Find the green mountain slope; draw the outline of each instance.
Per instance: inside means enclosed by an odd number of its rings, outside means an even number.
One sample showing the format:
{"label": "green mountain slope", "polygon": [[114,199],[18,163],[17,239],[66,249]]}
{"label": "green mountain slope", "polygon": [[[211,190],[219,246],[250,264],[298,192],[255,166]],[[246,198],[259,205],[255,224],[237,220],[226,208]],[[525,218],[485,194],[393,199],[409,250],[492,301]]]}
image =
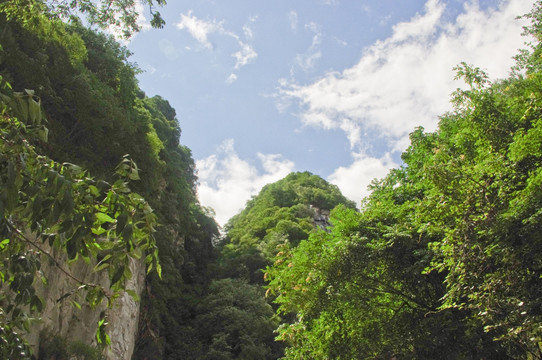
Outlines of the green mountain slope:
{"label": "green mountain slope", "polygon": [[337,205],[342,204],[350,208],[355,208],[355,204],[342,195],[337,186],[331,184],[319,177],[308,172],[299,172],[290,174],[282,180],[265,186],[256,197],[247,202],[245,209],[231,219],[225,226],[225,237],[220,245],[224,269],[220,271],[233,277],[246,277],[253,283],[263,284],[262,269],[269,265],[277,251],[277,246],[287,240],[294,246],[318,229],[317,222],[322,216],[322,210],[326,214]]}

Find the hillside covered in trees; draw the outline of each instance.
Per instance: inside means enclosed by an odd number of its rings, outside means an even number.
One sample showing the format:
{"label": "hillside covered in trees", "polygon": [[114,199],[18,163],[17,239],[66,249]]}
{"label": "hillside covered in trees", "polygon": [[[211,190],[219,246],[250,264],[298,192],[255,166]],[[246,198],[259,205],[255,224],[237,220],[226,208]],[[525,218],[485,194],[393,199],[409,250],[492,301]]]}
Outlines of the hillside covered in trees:
{"label": "hillside covered in trees", "polygon": [[[542,3],[535,3],[526,32],[534,40],[529,49],[518,54],[515,68],[508,79],[493,81],[481,69],[462,63],[454,70],[469,86],[452,94],[453,111],[442,115],[435,133],[418,128],[410,135],[410,146],[402,155],[403,165],[371,183],[371,194],[360,204],[351,203],[335,186],[308,172],[297,172],[263,188],[220,232],[211,210],[200,205],[197,196],[197,172],[189,149],[182,145],[181,125],[168,101],[160,96],[148,98],[135,79],[140,70],[129,60],[130,53],[112,37],[86,27],[81,20],[62,21],[40,0],[0,2],[0,288],[0,357],[7,359],[45,359],[102,359],[111,340],[106,307],[111,309],[126,292],[138,301],[139,312],[132,359],[542,359],[542,60]],[[82,313],[98,309],[95,336],[81,340],[42,330],[37,344],[29,344],[26,335],[38,327],[45,307],[66,302]],[[39,289],[47,287],[50,267],[58,269],[75,282],[51,305],[44,300]],[[132,263],[144,266],[144,285],[139,293],[128,288],[128,282],[137,275]],[[73,269],[83,263],[92,273],[103,274],[103,281],[77,275]],[[90,18],[107,25],[116,20],[93,10]],[[127,31],[137,30],[133,18],[127,18]],[[157,12],[153,25],[163,24]]]}

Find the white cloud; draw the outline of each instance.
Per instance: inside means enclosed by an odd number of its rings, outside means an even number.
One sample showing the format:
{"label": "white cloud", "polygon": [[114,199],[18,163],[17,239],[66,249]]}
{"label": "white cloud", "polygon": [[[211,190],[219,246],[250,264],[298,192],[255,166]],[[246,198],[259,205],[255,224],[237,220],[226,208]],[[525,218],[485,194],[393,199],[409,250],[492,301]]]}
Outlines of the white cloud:
{"label": "white cloud", "polygon": [[238,52],[234,53],[232,56],[236,58],[236,63],[234,67],[236,69],[238,69],[246,65],[256,58],[257,54],[251,46],[247,44],[240,41],[239,40],[239,44],[241,48]]}
{"label": "white cloud", "polygon": [[348,198],[356,202],[358,208],[362,199],[369,194],[367,187],[374,178],[383,178],[390,169],[399,166],[392,161],[389,153],[382,158],[370,157],[360,153],[353,153],[354,161],[349,167],[339,167],[328,177],[328,181],[338,186],[342,193]]}
{"label": "white cloud", "polygon": [[213,45],[209,42],[208,37],[211,33],[224,31],[223,26],[223,21],[210,20],[210,21],[199,19],[193,15],[191,10],[185,14],[181,14],[181,19],[177,26],[181,31],[185,29],[203,46],[208,49],[212,49]]}
{"label": "white cloud", "polygon": [[292,10],[293,11],[290,11],[288,15],[288,19],[290,24],[291,29],[294,31],[298,30],[297,29],[298,20],[298,16],[296,11]]}
{"label": "white cloud", "polygon": [[295,60],[297,64],[303,71],[307,72],[312,70],[315,68],[316,62],[320,59],[322,55],[321,50],[321,40],[322,34],[319,25],[313,22],[311,22],[305,25],[305,29],[314,33],[312,40],[311,45],[305,53],[301,54],[297,54]]}
{"label": "white cloud", "polygon": [[[531,0],[514,0],[503,2],[495,9],[484,11],[480,9],[475,1],[466,4],[463,11],[453,23],[447,23],[443,20],[444,4],[437,0],[428,0],[423,14],[418,14],[409,21],[395,25],[391,36],[366,48],[357,64],[341,72],[329,73],[314,83],[307,85],[288,84],[280,86],[278,107],[291,102],[299,106],[299,116],[305,124],[330,129],[343,129],[353,148],[361,144],[361,135],[368,132],[383,135],[379,140],[385,139],[395,152],[403,150],[408,143],[408,134],[417,126],[423,126],[428,130],[434,130],[438,121],[437,116],[450,109],[449,101],[450,93],[461,84],[453,80],[452,68],[463,60],[488,71],[491,77],[505,77],[513,63],[512,57],[522,45],[524,40],[520,35],[522,23],[514,18],[530,10]],[[304,64],[309,67],[312,61],[307,57]],[[319,44],[314,39],[312,48]],[[310,24],[307,29],[315,29]]]}
{"label": "white cloud", "polygon": [[196,161],[199,179],[198,194],[201,205],[212,207],[216,213],[216,219],[219,224],[223,225],[234,215],[244,208],[248,200],[259,192],[263,186],[281,179],[294,170],[294,163],[276,154],[257,154],[264,172],[259,172],[257,168],[239,157],[235,151],[233,139],[229,139],[222,144],[215,155]]}
{"label": "white cloud", "polygon": [[243,27],[243,31],[246,39],[249,40],[253,39],[254,35],[252,28],[246,24]]}
{"label": "white cloud", "polygon": [[227,79],[226,78],[226,83],[229,84],[231,84],[237,80],[237,75],[233,73],[232,74],[231,73]]}
{"label": "white cloud", "polygon": [[[243,27],[243,33],[246,41],[242,41],[239,35],[231,31],[225,29],[224,25],[224,21],[210,20],[202,20],[193,15],[191,10],[185,14],[181,14],[181,19],[177,26],[180,30],[186,30],[206,49],[212,50],[213,46],[208,38],[211,34],[215,33],[232,38],[237,42],[239,49],[231,55],[237,60],[233,68],[237,70],[253,61],[258,56],[253,47],[248,42],[252,40],[254,36],[252,28],[247,23]],[[227,78],[227,83],[231,83],[237,79],[237,74],[232,74]],[[252,17],[248,19],[251,24],[256,21],[258,17]]]}

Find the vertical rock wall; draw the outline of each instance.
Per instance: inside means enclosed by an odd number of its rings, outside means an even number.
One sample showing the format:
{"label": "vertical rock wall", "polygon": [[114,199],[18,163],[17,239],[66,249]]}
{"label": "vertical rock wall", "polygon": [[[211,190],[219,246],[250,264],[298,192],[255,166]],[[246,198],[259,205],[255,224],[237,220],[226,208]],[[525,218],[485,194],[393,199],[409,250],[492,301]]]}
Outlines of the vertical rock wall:
{"label": "vertical rock wall", "polygon": [[[33,348],[34,354],[38,354],[40,341],[45,337],[61,336],[69,342],[77,341],[90,345],[97,345],[95,335],[101,311],[106,311],[108,322],[107,331],[111,339],[111,345],[105,352],[106,359],[128,360],[132,357],[138,325],[139,313],[139,304],[127,292],[118,298],[112,309],[106,309],[106,304],[94,309],[92,309],[76,296],[69,296],[62,299],[63,296],[77,288],[79,284],[57,268],[50,260],[44,257],[42,269],[48,280],[48,284],[37,289],[44,302],[44,308],[41,321],[32,327],[27,339]],[[69,266],[63,261],[59,261],[75,278],[80,279],[88,283],[96,283],[108,288],[108,278],[106,273],[97,274],[92,272],[93,266],[79,260]],[[145,267],[142,260],[131,259],[130,269],[133,275],[126,287],[140,295],[145,285]],[[71,304],[72,299],[81,304],[81,310]]]}

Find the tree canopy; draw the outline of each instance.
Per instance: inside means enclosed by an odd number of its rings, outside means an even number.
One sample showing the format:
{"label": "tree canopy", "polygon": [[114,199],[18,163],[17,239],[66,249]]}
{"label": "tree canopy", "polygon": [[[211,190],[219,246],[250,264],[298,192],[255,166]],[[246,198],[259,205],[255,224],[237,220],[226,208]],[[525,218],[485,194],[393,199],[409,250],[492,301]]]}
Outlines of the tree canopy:
{"label": "tree canopy", "polygon": [[[494,81],[478,67],[463,63],[456,66],[456,75],[468,85],[452,94],[453,110],[440,117],[438,130],[428,133],[421,127],[412,132],[408,149],[402,155],[403,165],[373,183],[359,210],[333,185],[308,172],[293,173],[278,182],[267,185],[219,232],[211,210],[199,205],[196,192],[197,176],[190,150],[181,144],[181,128],[174,109],[160,95],[150,98],[139,88],[136,77],[140,70],[129,61],[130,52],[111,36],[87,28],[84,23],[121,27],[127,34],[137,30],[137,3],[131,0],[62,2],[30,0],[15,0],[0,2],[0,287],[0,357],[14,359],[31,356],[22,336],[39,316],[44,305],[35,288],[48,281],[43,262],[48,262],[79,284],[59,298],[78,307],[112,302],[122,293],[131,274],[129,259],[141,259],[147,267],[134,359],[160,358],[175,359],[291,359],[542,359],[542,92],[542,2],[536,1],[524,32],[533,40],[517,57],[516,65],[508,78]],[[79,279],[70,272],[70,263],[84,261],[97,273],[103,273],[110,283],[105,286]],[[105,314],[97,325],[96,340],[104,345],[108,340]],[[166,2],[147,0],[156,26],[164,25],[154,8]],[[61,21],[77,13],[88,16],[87,20]]]}
{"label": "tree canopy", "polygon": [[58,0],[45,1],[41,0],[7,0],[0,3],[0,12],[4,13],[8,19],[16,19],[26,26],[32,26],[38,21],[40,15],[44,15],[51,19],[79,21],[82,15],[84,21],[91,25],[95,25],[102,29],[108,29],[126,38],[141,30],[144,17],[143,11],[147,8],[151,16],[150,25],[155,28],[161,28],[166,24],[161,15],[155,8],[165,6],[166,0],[145,0],[141,1],[133,0],[101,0],[97,1],[89,0],[70,1]]}
{"label": "tree canopy", "polygon": [[534,23],[525,30],[537,40],[530,50],[521,52],[514,73],[507,79],[492,81],[481,69],[462,63],[456,69],[457,77],[465,80],[469,87],[465,90],[458,89],[453,95],[454,110],[441,116],[438,130],[429,134],[420,127],[411,134],[411,146],[401,155],[405,165],[372,184],[371,194],[362,204],[361,213],[339,207],[332,214],[332,229],[330,233],[321,231],[300,242],[297,247],[284,244],[272,265],[267,268],[268,293],[275,296],[279,314],[288,319],[279,328],[279,339],[287,343],[286,359],[323,358],[345,359],[360,358],[448,358],[537,359],[542,357],[541,309],[542,269],[540,261],[542,250],[540,230],[542,144],[540,52],[540,2],[528,16]]}
{"label": "tree canopy", "polygon": [[293,244],[297,244],[308,236],[316,227],[314,221],[317,212],[321,210],[329,210],[342,203],[351,208],[355,208],[355,204],[343,196],[337,186],[331,184],[320,177],[307,172],[295,172],[274,183],[264,186],[258,195],[247,202],[245,209],[231,219],[225,226],[225,236],[221,244],[222,259],[227,270],[221,270],[238,276],[243,273],[253,282],[262,283],[262,275],[261,270],[271,263],[276,251],[277,245],[287,240]]}
{"label": "tree canopy", "polygon": [[[148,98],[139,88],[135,76],[139,70],[127,60],[130,53],[110,36],[85,28],[79,20],[64,24],[39,6],[18,10],[32,12],[31,18],[16,13],[18,2],[8,2],[0,14],[0,72],[2,84],[1,199],[2,226],[0,280],[14,291],[12,298],[2,297],[2,336],[10,345],[1,351],[15,351],[23,343],[19,335],[6,337],[12,330],[20,334],[26,332],[29,316],[39,318],[42,302],[32,289],[49,274],[40,274],[41,263],[48,261],[46,244],[66,254],[67,260],[58,260],[58,266],[70,274],[70,264],[77,259],[96,265],[95,270],[109,273],[111,290],[82,282],[79,297],[68,288],[63,301],[74,301],[74,307],[87,301],[91,304],[100,304],[102,299],[114,300],[115,294],[123,291],[125,281],[131,274],[125,262],[131,257],[147,259],[153,271],[162,266],[162,279],[155,270],[147,275],[147,291],[142,294],[141,328],[136,352],[156,357],[173,352],[175,325],[194,315],[194,307],[181,314],[171,310],[179,304],[188,304],[194,296],[200,296],[206,280],[206,266],[213,259],[212,239],[219,233],[209,211],[197,203],[195,166],[189,149],[179,143],[181,132],[174,109],[162,97]],[[99,340],[107,340],[106,319],[101,319]],[[23,311],[25,303],[31,305],[32,312]],[[7,87],[8,82],[15,89],[24,91],[16,92]],[[10,353],[5,358],[16,358]]]}

